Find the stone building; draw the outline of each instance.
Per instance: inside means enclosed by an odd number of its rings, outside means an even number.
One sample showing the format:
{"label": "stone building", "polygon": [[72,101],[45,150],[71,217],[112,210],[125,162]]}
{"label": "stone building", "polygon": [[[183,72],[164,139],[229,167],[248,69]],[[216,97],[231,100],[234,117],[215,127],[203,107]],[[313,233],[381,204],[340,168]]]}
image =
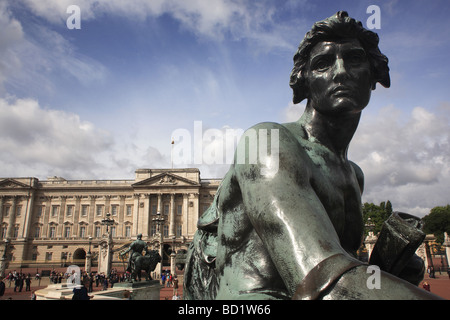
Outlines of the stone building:
{"label": "stone building", "polygon": [[149,248],[159,249],[160,233],[154,218],[159,215],[165,218],[162,230],[164,266],[170,264],[169,256],[172,250],[186,249],[193,238],[198,218],[211,204],[219,184],[220,179],[201,179],[199,169],[136,169],[134,180],[69,180],[59,177],[53,177],[43,181],[36,178],[0,178],[0,256],[8,269],[26,267],[48,268],[66,266],[73,264],[83,265],[88,251],[92,250],[94,267],[99,244],[106,231],[106,227],[102,222],[108,212],[115,223],[109,227],[113,238],[116,254],[113,258],[113,263],[121,265],[118,256],[120,248],[125,247],[136,239],[137,234],[143,234],[143,240],[148,242]]}

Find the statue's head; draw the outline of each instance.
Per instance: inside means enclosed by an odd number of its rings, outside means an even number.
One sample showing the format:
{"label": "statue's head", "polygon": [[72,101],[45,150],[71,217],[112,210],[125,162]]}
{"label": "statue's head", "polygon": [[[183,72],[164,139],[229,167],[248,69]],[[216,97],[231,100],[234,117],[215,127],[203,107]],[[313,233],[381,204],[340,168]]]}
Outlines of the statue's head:
{"label": "statue's head", "polygon": [[142,238],[142,234],[138,234],[137,237],[137,239],[141,240]]}
{"label": "statue's head", "polygon": [[356,39],[364,50],[370,66],[371,82],[371,90],[375,89],[376,82],[378,82],[385,87],[390,87],[390,82],[388,62],[388,58],[380,52],[378,47],[379,39],[377,34],[364,28],[361,22],[349,17],[346,11],[339,11],[334,15],[322,21],[316,22],[310,31],[306,34],[299,47],[294,57],[294,66],[290,78],[290,85],[293,90],[293,102],[298,103],[309,97],[309,90],[306,68],[311,51],[318,43],[326,41],[333,42],[337,42],[346,39]]}

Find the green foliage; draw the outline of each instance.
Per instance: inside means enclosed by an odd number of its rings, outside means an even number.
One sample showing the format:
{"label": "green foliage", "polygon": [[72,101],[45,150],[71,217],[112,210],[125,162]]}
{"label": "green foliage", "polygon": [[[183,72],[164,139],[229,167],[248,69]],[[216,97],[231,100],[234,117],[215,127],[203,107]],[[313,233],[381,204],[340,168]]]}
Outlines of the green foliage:
{"label": "green foliage", "polygon": [[[367,203],[367,202],[363,204],[363,220],[365,225],[369,224],[368,223],[368,219],[370,218],[370,222],[374,224],[373,231],[375,235],[380,232],[384,221],[391,215],[393,211],[391,202],[388,200],[387,202],[383,202],[378,205],[371,203]],[[366,226],[366,235],[369,230]]]}
{"label": "green foliage", "polygon": [[444,232],[450,233],[450,205],[445,206],[438,206],[431,209],[430,213],[422,218],[424,225],[423,231],[428,234],[434,234],[436,238],[436,242],[442,244],[444,240]]}

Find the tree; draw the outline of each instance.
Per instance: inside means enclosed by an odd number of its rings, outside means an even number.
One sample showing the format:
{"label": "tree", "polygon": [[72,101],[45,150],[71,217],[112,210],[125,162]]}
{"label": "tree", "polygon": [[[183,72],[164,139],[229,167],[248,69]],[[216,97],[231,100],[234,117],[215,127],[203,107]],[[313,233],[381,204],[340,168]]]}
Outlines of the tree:
{"label": "tree", "polygon": [[444,241],[444,232],[450,233],[450,204],[445,206],[438,206],[431,209],[430,213],[422,218],[424,225],[423,231],[428,234],[434,234],[436,238],[436,242],[442,244]]}
{"label": "tree", "polygon": [[[386,202],[381,202],[379,206],[372,203],[367,203],[367,202],[363,204],[363,220],[365,225],[369,224],[368,223],[368,219],[370,218],[370,222],[374,224],[373,230],[374,234],[378,234],[381,230],[382,226],[384,222],[392,213],[392,205],[389,200]],[[370,231],[366,228],[366,234]]]}

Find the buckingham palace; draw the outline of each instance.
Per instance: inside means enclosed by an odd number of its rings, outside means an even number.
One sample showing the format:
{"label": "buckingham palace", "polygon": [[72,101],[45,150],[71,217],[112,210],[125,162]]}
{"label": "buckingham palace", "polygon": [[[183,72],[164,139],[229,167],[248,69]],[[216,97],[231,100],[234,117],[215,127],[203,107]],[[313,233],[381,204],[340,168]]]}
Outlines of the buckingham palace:
{"label": "buckingham palace", "polygon": [[[133,180],[67,180],[61,177],[50,177],[42,181],[34,177],[0,178],[0,255],[9,268],[36,267],[57,267],[75,264],[83,265],[87,251],[94,254],[92,262],[96,263],[95,254],[108,226],[103,223],[106,217],[112,221],[109,227],[117,254],[113,257],[113,263],[120,263],[117,250],[130,244],[138,234],[142,234],[142,238],[152,250],[162,246],[163,258],[163,265],[170,265],[169,257],[172,252],[188,248],[196,230],[198,217],[210,206],[219,185],[221,179],[200,179],[200,170],[193,168],[185,169],[137,169]],[[162,225],[156,223],[164,218]]]}

